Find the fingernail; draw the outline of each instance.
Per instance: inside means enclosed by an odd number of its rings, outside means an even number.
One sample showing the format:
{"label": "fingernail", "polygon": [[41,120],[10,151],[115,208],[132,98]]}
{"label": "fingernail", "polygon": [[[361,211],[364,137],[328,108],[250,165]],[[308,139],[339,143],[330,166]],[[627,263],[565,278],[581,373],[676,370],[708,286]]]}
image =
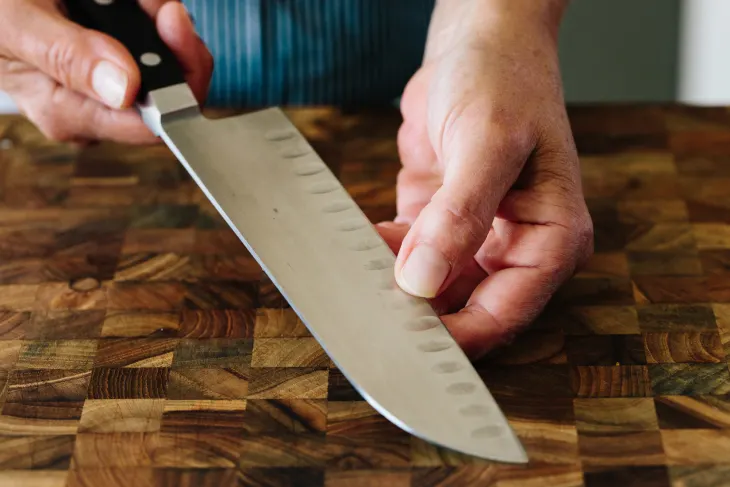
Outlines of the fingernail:
{"label": "fingernail", "polygon": [[441,253],[427,245],[419,245],[412,251],[402,269],[398,281],[398,283],[403,290],[413,295],[426,298],[433,298],[440,288],[447,277],[450,270],[450,266]]}
{"label": "fingernail", "polygon": [[124,101],[127,89],[128,81],[126,73],[114,64],[108,61],[102,60],[96,66],[92,74],[92,87],[97,94],[109,107],[120,108]]}

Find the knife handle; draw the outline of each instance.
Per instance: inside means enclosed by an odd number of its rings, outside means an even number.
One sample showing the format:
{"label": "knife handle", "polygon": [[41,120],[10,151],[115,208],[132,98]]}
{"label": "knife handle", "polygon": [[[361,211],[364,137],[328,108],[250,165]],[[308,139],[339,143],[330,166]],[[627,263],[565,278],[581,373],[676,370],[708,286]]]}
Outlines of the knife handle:
{"label": "knife handle", "polygon": [[150,92],[186,82],[183,69],[175,56],[158,35],[155,23],[139,5],[138,0],[65,0],[65,4],[70,20],[90,29],[104,33],[114,38],[124,45],[135,59],[141,74],[141,86],[136,98],[138,102],[142,103]]}

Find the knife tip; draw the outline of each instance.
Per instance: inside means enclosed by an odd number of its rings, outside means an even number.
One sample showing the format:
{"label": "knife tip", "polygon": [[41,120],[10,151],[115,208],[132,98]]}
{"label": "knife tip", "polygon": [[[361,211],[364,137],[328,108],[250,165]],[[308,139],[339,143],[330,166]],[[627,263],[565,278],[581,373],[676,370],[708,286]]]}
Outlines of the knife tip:
{"label": "knife tip", "polygon": [[490,441],[480,445],[472,445],[472,449],[471,454],[480,457],[484,459],[503,463],[518,464],[525,464],[529,463],[529,457],[520,440],[514,432],[510,430],[509,434],[505,435],[497,442]]}
{"label": "knife tip", "polygon": [[508,462],[513,463],[521,464],[525,464],[529,463],[529,458],[525,450],[518,440],[512,449],[506,457]]}

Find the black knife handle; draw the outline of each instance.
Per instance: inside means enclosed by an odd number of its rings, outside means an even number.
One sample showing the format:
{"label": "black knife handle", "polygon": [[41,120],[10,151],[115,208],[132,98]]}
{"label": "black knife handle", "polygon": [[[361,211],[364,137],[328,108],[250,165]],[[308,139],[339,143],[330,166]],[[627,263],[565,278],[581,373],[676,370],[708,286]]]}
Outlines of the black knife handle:
{"label": "black knife handle", "polygon": [[138,101],[143,101],[149,92],[185,82],[184,72],[176,57],[159,36],[154,22],[139,5],[137,0],[66,0],[65,5],[70,19],[84,27],[104,33],[114,38],[124,45],[135,59],[141,74],[141,86],[137,96]]}

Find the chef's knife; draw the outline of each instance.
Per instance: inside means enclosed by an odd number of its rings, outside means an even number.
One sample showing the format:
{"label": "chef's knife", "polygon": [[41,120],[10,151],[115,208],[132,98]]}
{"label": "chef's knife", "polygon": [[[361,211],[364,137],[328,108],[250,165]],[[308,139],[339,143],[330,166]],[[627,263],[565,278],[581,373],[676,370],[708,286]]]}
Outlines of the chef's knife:
{"label": "chef's knife", "polygon": [[519,463],[528,462],[525,451],[485,384],[427,301],[405,293],[394,282],[395,256],[359,207],[279,107],[212,121],[204,117],[173,55],[157,35],[155,26],[133,0],[68,0],[67,7],[72,20],[112,36],[125,45],[137,61],[142,77],[138,108],[150,129],[160,136],[258,262],[339,369],[374,409],[404,430],[427,441],[460,452],[492,460]]}

